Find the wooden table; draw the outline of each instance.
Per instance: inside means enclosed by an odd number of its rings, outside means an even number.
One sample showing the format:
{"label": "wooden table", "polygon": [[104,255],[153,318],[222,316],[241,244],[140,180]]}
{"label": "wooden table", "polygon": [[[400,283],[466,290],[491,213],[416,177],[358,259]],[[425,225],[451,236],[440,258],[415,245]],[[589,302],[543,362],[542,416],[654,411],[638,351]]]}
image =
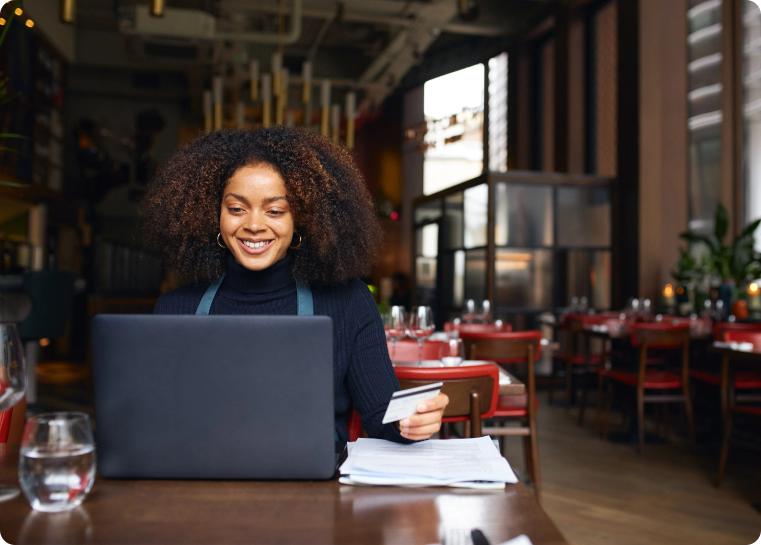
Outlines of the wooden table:
{"label": "wooden table", "polygon": [[[454,542],[474,528],[480,528],[493,545],[522,534],[527,534],[535,545],[558,545],[567,543],[528,489],[521,483],[510,485],[503,491],[476,491],[435,488],[356,487],[340,485],[336,480],[324,482],[124,481],[99,479],[81,508],[62,514],[35,513],[21,496],[0,505],[0,533],[7,542],[19,545],[27,543],[159,544],[231,544],[235,543],[292,544],[423,544]],[[17,483],[18,446],[0,444],[0,483]]]}

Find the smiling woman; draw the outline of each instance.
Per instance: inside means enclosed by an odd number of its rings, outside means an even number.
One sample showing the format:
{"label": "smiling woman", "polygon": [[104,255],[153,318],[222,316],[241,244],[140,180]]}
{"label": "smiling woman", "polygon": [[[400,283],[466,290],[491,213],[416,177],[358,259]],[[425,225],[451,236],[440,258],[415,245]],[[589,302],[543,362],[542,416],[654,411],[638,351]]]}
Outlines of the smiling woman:
{"label": "smiling woman", "polygon": [[282,315],[301,313],[298,301],[305,291],[312,293],[314,314],[331,316],[334,328],[335,427],[338,438],[347,439],[346,420],[353,407],[359,412],[364,430],[371,436],[398,441],[426,439],[438,431],[448,398],[443,394],[418,406],[419,413],[400,422],[383,425],[381,420],[392,393],[400,389],[388,355],[382,322],[369,288],[357,278],[370,272],[379,244],[379,226],[364,182],[345,148],[317,135],[280,127],[255,131],[221,131],[198,138],[175,155],[150,186],[142,211],[147,240],[163,255],[167,268],[196,277],[196,282],[162,295],[153,312],[165,314],[249,314]]}

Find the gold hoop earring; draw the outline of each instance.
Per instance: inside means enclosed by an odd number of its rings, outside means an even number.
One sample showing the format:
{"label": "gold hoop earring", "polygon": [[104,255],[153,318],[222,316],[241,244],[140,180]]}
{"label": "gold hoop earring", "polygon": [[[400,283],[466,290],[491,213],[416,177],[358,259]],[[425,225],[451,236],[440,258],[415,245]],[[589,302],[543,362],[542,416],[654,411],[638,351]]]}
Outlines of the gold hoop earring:
{"label": "gold hoop earring", "polygon": [[220,239],[221,233],[218,233],[217,238],[216,236],[216,241],[219,246],[224,249],[227,249],[227,247],[220,242]]}
{"label": "gold hoop earring", "polygon": [[298,244],[296,246],[290,245],[289,248],[293,250],[295,250],[299,249],[302,243],[302,238],[300,234],[296,231],[294,231],[295,235],[297,235],[299,238]]}

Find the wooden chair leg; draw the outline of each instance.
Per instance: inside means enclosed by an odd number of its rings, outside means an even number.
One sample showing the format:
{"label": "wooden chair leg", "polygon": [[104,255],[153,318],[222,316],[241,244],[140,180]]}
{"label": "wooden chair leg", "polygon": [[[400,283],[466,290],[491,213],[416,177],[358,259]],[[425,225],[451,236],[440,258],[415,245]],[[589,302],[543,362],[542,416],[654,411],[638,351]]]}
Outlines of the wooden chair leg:
{"label": "wooden chair leg", "polygon": [[565,397],[565,404],[566,414],[570,411],[572,391],[573,369],[572,364],[570,360],[566,364],[566,374]]}
{"label": "wooden chair leg", "polygon": [[469,420],[464,422],[464,438],[470,438],[472,437],[471,433],[471,429],[470,422]]}
{"label": "wooden chair leg", "polygon": [[693,413],[692,400],[690,396],[689,384],[683,384],[683,391],[686,415],[688,428],[689,438],[694,446],[695,440],[694,420]]}
{"label": "wooden chair leg", "polygon": [[530,432],[531,458],[532,472],[531,479],[536,501],[541,504],[541,478],[539,456],[537,430],[536,422],[534,421],[529,422]]}
{"label": "wooden chair leg", "polygon": [[583,374],[580,375],[579,383],[580,393],[580,403],[579,414],[577,423],[578,427],[583,425],[584,415],[586,406],[587,396],[587,369],[585,369]]}
{"label": "wooden chair leg", "polygon": [[533,469],[531,463],[531,444],[529,436],[523,436],[524,466],[526,470],[526,474],[527,478],[533,482]]}
{"label": "wooden chair leg", "polygon": [[598,375],[597,395],[596,402],[595,425],[595,434],[599,436],[601,433],[601,424],[603,404],[603,390],[604,378],[602,374]]}
{"label": "wooden chair leg", "polygon": [[732,428],[732,421],[731,417],[728,417],[725,423],[724,436],[720,455],[716,486],[721,487],[723,483],[724,473],[728,455],[728,451]]}
{"label": "wooden chair leg", "polygon": [[638,423],[637,421],[638,429],[638,454],[642,454],[644,446],[645,429],[644,416],[644,389],[638,387],[637,392],[637,411]]}
{"label": "wooden chair leg", "polygon": [[610,415],[612,403],[612,399],[613,387],[612,382],[609,381],[607,387],[606,403],[606,407],[604,415],[603,426],[603,439],[608,440]]}
{"label": "wooden chair leg", "polygon": [[477,438],[482,436],[481,416],[480,397],[477,392],[471,392],[470,396],[471,406],[470,425],[471,437]]}
{"label": "wooden chair leg", "polygon": [[551,373],[548,391],[548,403],[552,406],[553,398],[553,394],[555,381],[557,370],[557,364],[556,360],[552,357],[551,369]]}

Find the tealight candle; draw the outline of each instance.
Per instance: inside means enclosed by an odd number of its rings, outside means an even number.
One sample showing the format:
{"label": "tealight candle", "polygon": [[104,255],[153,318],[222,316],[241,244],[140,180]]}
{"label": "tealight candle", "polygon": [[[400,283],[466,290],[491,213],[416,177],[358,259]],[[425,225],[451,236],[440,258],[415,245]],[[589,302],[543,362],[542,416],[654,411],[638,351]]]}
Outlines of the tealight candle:
{"label": "tealight candle", "polygon": [[664,307],[675,307],[676,303],[675,295],[673,287],[671,284],[667,284],[664,289],[663,293]]}
{"label": "tealight candle", "polygon": [[751,311],[757,311],[761,310],[761,290],[758,284],[754,282],[749,285],[747,289],[748,301],[748,309]]}

